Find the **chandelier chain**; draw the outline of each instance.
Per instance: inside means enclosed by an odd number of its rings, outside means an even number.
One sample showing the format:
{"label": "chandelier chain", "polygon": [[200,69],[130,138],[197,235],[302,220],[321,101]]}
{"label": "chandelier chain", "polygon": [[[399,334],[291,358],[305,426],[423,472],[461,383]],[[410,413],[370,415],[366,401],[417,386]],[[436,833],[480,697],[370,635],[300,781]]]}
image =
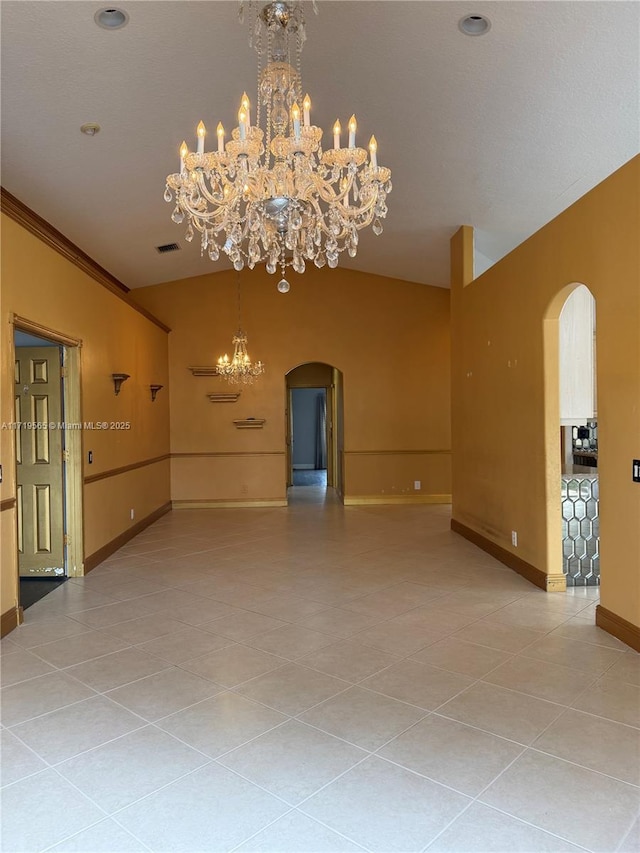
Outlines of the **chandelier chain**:
{"label": "chandelier chain", "polygon": [[240,278],[240,274],[238,271],[236,274],[237,304],[237,314],[238,318],[237,327],[240,332],[242,330],[241,315],[241,295]]}
{"label": "chandelier chain", "polygon": [[[258,73],[258,80],[260,80],[262,75],[262,31],[259,29],[257,36],[256,47],[258,55],[257,65]],[[261,125],[261,120],[262,100],[258,98],[256,114],[256,123],[259,128]],[[269,138],[269,134],[267,132],[267,138]]]}

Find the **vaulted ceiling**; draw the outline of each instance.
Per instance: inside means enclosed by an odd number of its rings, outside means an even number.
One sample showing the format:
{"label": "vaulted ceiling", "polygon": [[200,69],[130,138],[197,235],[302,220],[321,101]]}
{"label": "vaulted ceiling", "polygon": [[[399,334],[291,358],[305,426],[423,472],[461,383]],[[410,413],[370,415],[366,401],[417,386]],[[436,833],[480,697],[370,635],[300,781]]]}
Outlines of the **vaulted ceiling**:
{"label": "vaulted ceiling", "polygon": [[[341,266],[447,288],[450,237],[461,223],[477,227],[477,247],[488,263],[504,255],[639,151],[640,4],[636,2],[503,2],[320,0],[316,16],[307,2],[307,41],[303,53],[303,86],[312,96],[314,122],[324,128],[326,141],[337,116],[344,124],[353,111],[357,114],[362,142],[377,134],[379,162],[392,168],[394,185],[383,235],[362,234],[357,258],[340,257]],[[229,263],[200,258],[198,245],[185,243],[182,228],[170,222],[171,207],[163,201],[165,175],[176,170],[178,146],[183,138],[195,146],[195,126],[201,118],[212,131],[219,120],[232,128],[243,89],[256,97],[256,53],[249,47],[247,27],[238,24],[238,2],[116,0],[129,16],[128,26],[113,32],[97,27],[93,16],[105,3],[5,0],[2,4],[2,184],[131,288],[224,269]],[[471,13],[488,16],[492,28],[482,37],[470,37],[459,31],[458,20]],[[182,251],[160,256],[154,247],[176,240]],[[99,122],[101,133],[89,138],[79,132],[85,122]]]}

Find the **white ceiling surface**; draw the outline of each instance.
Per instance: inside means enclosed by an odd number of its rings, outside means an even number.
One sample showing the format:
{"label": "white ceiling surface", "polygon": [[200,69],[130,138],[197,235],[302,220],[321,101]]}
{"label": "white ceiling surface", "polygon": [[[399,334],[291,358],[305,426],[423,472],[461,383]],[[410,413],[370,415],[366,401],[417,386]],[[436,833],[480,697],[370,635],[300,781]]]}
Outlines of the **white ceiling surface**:
{"label": "white ceiling surface", "polygon": [[[480,2],[433,2],[320,0],[317,17],[307,2],[307,41],[303,53],[303,84],[312,96],[312,120],[324,128],[327,145],[336,116],[345,124],[354,110],[358,119],[358,142],[364,146],[373,132],[379,142],[379,162],[392,168],[394,185],[383,235],[362,234],[357,258],[340,257],[341,266],[447,288],[449,276],[449,238],[462,223],[477,227],[477,248],[491,264],[639,152],[639,2]],[[256,53],[249,47],[247,26],[238,24],[238,2],[116,0],[131,16],[125,29],[107,32],[93,22],[101,1],[4,2],[2,8],[2,184],[131,288],[222,270],[227,264],[200,258],[198,245],[184,242],[184,228],[170,222],[171,206],[163,201],[165,175],[178,169],[177,148],[184,137],[195,148],[195,125],[203,119],[214,141],[217,121],[232,128],[243,89],[256,100]],[[466,37],[457,28],[458,19],[471,13],[488,15],[493,27],[484,37]],[[95,120],[103,130],[92,139],[79,133],[81,124]],[[154,246],[177,240],[183,251],[160,256]]]}

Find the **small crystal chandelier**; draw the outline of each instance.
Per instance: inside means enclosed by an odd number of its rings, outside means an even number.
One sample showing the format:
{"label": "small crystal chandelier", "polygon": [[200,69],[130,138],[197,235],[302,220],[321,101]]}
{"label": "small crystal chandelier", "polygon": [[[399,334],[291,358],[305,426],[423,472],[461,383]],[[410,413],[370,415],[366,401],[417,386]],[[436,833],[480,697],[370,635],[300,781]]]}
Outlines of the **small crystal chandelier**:
{"label": "small crystal chandelier", "polygon": [[[318,266],[337,267],[339,253],[346,250],[351,258],[357,254],[358,231],[372,224],[373,233],[380,235],[387,212],[386,197],[391,190],[390,170],[377,164],[377,140],[372,136],[367,150],[355,146],[357,123],[354,115],[349,119],[347,145],[342,147],[340,121],[333,126],[333,146],[323,152],[321,145],[322,129],[311,124],[309,95],[302,97],[301,52],[306,36],[302,1],[267,3],[258,15],[252,1],[248,6],[254,17],[250,38],[258,53],[258,97],[255,123],[252,123],[251,104],[245,92],[241,98],[237,127],[232,130],[232,139],[225,144],[225,130],[220,122],[217,127],[217,151],[205,151],[206,126],[200,121],[197,128],[197,150],[190,153],[185,141],[180,148],[180,171],[167,177],[164,200],[176,203],[171,219],[178,224],[187,221],[186,240],[190,243],[198,231],[202,253],[217,261],[221,251],[227,254],[237,271],[265,261],[269,274],[281,268],[280,292],[287,292],[286,267],[303,274],[307,260]],[[245,3],[240,4],[241,21]]]}
{"label": "small crystal chandelier", "polygon": [[260,361],[252,363],[247,351],[247,335],[242,331],[241,318],[240,285],[239,272],[237,278],[238,329],[232,340],[234,347],[234,353],[231,360],[226,353],[218,359],[216,367],[216,374],[224,377],[232,384],[253,384],[254,378],[264,373],[265,364]]}

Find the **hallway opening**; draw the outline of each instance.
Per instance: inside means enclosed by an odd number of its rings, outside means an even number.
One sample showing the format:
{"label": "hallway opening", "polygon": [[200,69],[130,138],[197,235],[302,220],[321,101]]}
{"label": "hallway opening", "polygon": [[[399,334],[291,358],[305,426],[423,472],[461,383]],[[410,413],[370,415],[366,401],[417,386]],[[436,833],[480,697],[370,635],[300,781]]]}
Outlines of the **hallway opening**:
{"label": "hallway opening", "polygon": [[342,495],[342,373],[333,366],[317,362],[310,362],[298,366],[286,374],[286,469],[288,498],[302,497],[303,491],[313,490],[316,499],[322,498],[328,489],[335,490],[338,495]]}
{"label": "hallway opening", "polygon": [[[561,524],[549,527],[549,552],[555,561],[561,559],[561,568],[567,587],[600,587],[599,498],[599,464],[596,365],[596,302],[586,285],[574,282],[560,292],[552,302],[545,321],[552,324],[545,348],[549,421],[548,452],[559,461],[559,471],[555,465],[548,466],[549,476],[560,485]],[[554,486],[549,482],[550,503],[553,503]]]}

